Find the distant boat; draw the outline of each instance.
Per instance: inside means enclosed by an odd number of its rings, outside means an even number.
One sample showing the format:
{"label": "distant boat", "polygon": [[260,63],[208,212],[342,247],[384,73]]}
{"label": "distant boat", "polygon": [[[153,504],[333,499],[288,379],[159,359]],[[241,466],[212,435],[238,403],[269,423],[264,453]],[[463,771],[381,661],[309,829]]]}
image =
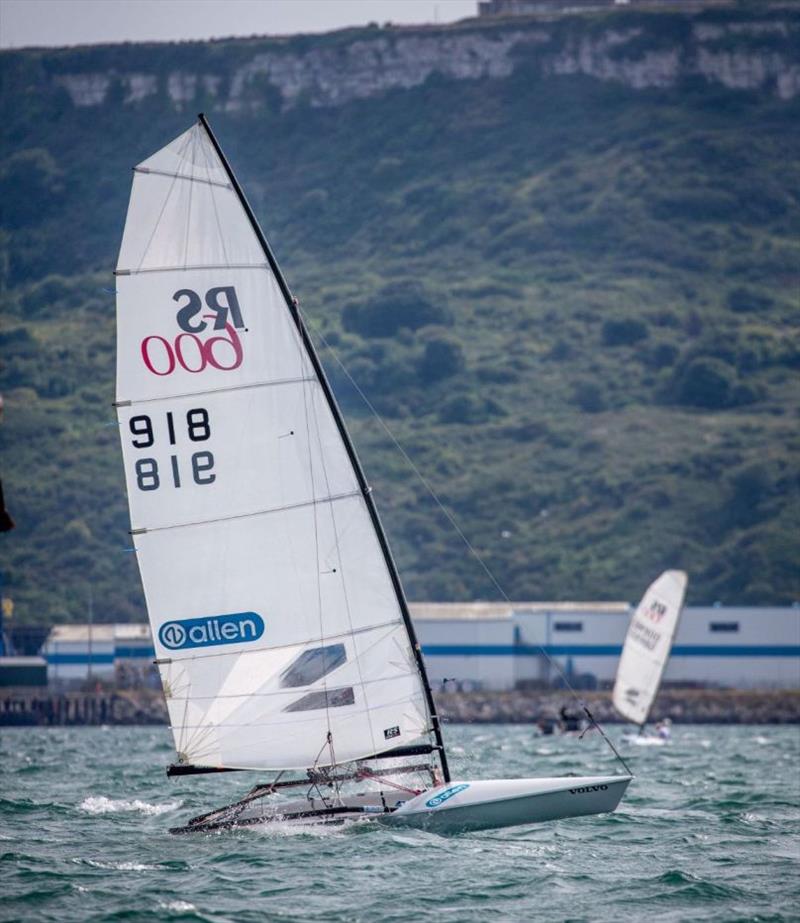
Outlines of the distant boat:
{"label": "distant boat", "polygon": [[[398,573],[367,481],[299,309],[246,199],[204,116],[197,124],[136,167],[118,266],[117,405],[134,542],[177,754],[169,775],[246,771],[275,774],[237,802],[193,819],[174,832],[193,832],[270,822],[332,823],[365,818],[450,832],[498,827],[612,811],[631,780],[629,775],[479,781],[451,779],[439,721]],[[285,789],[300,791],[296,800],[281,800]]]}
{"label": "distant boat", "polygon": [[632,740],[641,745],[663,744],[668,735],[652,737],[643,733],[648,718],[661,684],[664,671],[668,662],[683,606],[688,580],[686,572],[674,570],[664,572],[650,586],[632,616],[618,666],[613,694],[613,704],[618,713],[632,723],[639,725],[639,735]]}

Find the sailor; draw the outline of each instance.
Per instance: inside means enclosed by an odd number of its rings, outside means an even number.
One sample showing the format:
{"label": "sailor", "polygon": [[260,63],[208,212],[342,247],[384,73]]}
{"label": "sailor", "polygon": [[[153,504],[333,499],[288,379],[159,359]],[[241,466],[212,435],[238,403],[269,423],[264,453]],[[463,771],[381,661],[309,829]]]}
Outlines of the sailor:
{"label": "sailor", "polygon": [[657,723],[657,724],[655,729],[659,738],[663,740],[669,740],[671,737],[671,719],[667,717]]}
{"label": "sailor", "polygon": [[568,711],[566,706],[562,706],[560,710],[561,723],[563,732],[576,732],[580,730],[580,717],[577,715]]}

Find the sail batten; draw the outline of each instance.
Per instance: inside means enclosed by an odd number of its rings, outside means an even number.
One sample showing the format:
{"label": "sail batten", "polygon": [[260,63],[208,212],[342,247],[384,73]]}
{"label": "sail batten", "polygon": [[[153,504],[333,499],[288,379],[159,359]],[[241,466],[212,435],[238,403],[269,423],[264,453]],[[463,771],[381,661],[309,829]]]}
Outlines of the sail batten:
{"label": "sail batten", "polygon": [[180,179],[188,181],[203,183],[231,190],[234,190],[230,183],[208,178],[204,179],[200,177],[185,174],[175,173],[171,173],[167,171],[141,166],[135,166],[133,169],[135,173],[147,175],[157,175]]}
{"label": "sail batten", "polygon": [[398,577],[365,478],[299,312],[237,182],[205,122],[201,122],[136,167],[117,271],[118,339],[117,409],[137,556],[180,765],[282,770],[341,763],[427,740],[447,768],[429,687]]}
{"label": "sail batten", "polygon": [[222,269],[227,270],[236,269],[263,270],[268,268],[268,264],[262,263],[241,263],[221,264],[176,265],[166,266],[162,265],[131,269],[115,269],[114,276],[127,276],[147,273],[180,272],[195,270],[205,270]]}
{"label": "sail batten", "polygon": [[360,491],[352,491],[347,493],[318,497],[305,501],[287,505],[226,516],[221,516],[211,519],[186,522],[164,524],[156,527],[144,527],[132,530],[132,533],[138,534],[142,533],[187,528],[234,520],[249,517],[264,516],[309,506],[325,504],[360,496]]}

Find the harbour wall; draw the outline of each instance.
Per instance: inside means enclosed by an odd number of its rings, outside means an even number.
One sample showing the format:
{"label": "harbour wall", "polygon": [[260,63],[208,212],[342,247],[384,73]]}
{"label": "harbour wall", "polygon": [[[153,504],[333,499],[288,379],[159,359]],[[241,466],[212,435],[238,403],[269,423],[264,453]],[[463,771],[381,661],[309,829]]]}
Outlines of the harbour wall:
{"label": "harbour wall", "polygon": [[[161,692],[145,689],[113,691],[56,693],[43,690],[7,689],[0,692],[0,726],[151,725],[168,724],[168,716]],[[668,716],[675,724],[800,724],[800,690],[763,691],[720,689],[665,689],[658,695],[652,714],[654,722]],[[578,704],[569,692],[548,690],[517,690],[511,691],[439,692],[435,697],[438,712],[445,723],[488,723],[533,724],[555,720],[563,706],[573,713],[581,712]],[[581,698],[596,719],[604,724],[621,721],[613,709],[609,690],[581,693]]]}

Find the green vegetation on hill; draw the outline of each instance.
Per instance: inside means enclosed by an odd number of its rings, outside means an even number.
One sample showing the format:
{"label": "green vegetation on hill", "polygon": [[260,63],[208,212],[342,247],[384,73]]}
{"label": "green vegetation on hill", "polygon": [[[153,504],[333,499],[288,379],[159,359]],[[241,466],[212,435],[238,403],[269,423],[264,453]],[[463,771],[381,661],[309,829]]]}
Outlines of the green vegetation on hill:
{"label": "green vegetation on hill", "polygon": [[[507,79],[451,80],[433,76],[424,85],[327,108],[302,104],[283,112],[274,100],[256,113],[209,113],[312,327],[340,357],[513,599],[636,599],[661,568],[681,566],[690,572],[690,601],[765,604],[799,600],[800,417],[800,103],[763,92],[731,91],[691,78],[674,88],[639,90],[578,76],[543,77],[522,62]],[[143,603],[130,541],[113,401],[114,339],[113,268],[129,191],[130,168],[186,128],[192,118],[161,93],[129,106],[112,93],[101,107],[75,109],[63,90],[41,88],[39,75],[79,56],[87,71],[114,67],[117,53],[135,64],[138,55],[202,68],[206,56],[240,55],[244,41],[224,43],[16,52],[0,56],[4,147],[0,161],[0,348],[6,415],[0,430],[5,497],[19,528],[0,537],[1,569],[20,621],[83,619],[90,584],[100,619],[142,619]],[[496,591],[361,401],[328,348],[322,354],[370,478],[411,599],[494,598]],[[682,18],[641,16],[644,44]]]}

